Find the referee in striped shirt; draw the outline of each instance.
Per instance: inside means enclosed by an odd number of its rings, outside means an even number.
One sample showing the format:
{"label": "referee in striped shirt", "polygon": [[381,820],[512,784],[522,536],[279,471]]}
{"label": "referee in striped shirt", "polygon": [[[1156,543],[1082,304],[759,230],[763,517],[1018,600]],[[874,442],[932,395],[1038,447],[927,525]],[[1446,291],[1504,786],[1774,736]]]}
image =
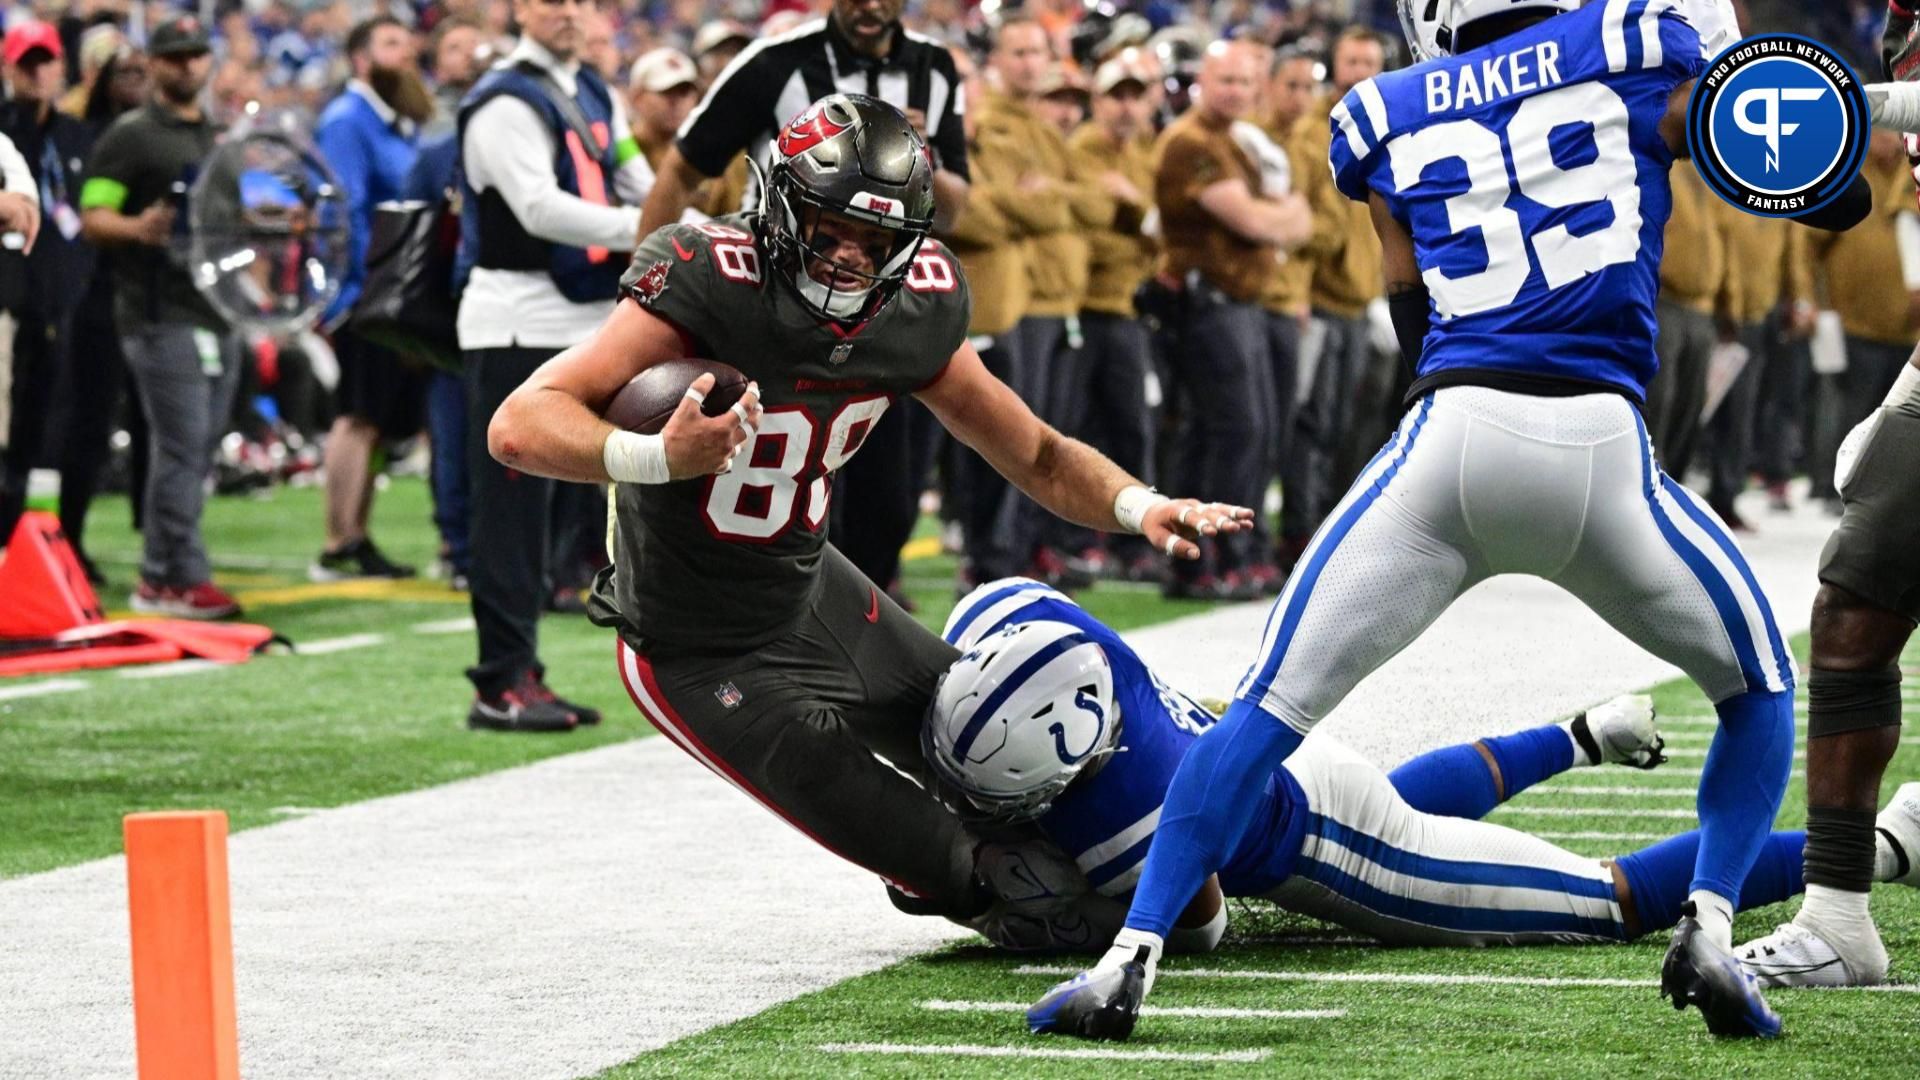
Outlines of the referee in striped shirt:
{"label": "referee in striped shirt", "polygon": [[814,101],[835,92],[863,94],[884,100],[905,112],[925,138],[933,154],[937,229],[948,225],[966,200],[967,172],[961,83],[946,45],[904,29],[899,20],[905,0],[834,0],[830,17],[808,21],[783,34],[753,41],[723,70],[679,132],[676,142],[656,168],[657,178],[641,214],[640,237],[682,216],[701,180],[721,175],[738,152],[749,151],[766,165],[766,148],[782,126]]}

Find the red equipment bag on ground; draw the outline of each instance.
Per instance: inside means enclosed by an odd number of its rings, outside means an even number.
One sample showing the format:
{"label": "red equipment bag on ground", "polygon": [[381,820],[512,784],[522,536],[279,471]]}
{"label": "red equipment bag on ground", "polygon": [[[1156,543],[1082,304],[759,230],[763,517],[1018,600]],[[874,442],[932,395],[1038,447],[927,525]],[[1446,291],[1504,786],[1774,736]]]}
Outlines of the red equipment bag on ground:
{"label": "red equipment bag on ground", "polygon": [[109,620],[53,515],[31,511],[22,516],[0,562],[0,677],[37,674],[195,658],[228,663],[244,662],[277,638],[271,629],[259,625],[162,619]]}

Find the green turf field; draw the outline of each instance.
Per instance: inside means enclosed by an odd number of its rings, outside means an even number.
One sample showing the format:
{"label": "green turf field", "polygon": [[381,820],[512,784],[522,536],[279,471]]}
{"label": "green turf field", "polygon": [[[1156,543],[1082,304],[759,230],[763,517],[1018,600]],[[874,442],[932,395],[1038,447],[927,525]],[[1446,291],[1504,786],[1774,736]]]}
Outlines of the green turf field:
{"label": "green turf field", "polygon": [[[276,655],[220,670],[84,672],[61,676],[86,688],[46,696],[0,701],[0,877],[29,873],[120,852],[120,816],[131,811],[214,806],[226,809],[235,830],[281,821],[286,815],[425,787],[654,732],[627,700],[613,662],[613,637],[579,617],[549,616],[542,624],[542,652],[556,690],[606,712],[604,726],[563,735],[475,733],[463,726],[472,692],[462,670],[474,660],[473,632],[453,624],[468,614],[467,598],[436,582],[309,584],[305,570],[320,546],[322,511],[318,489],[280,487],[259,496],[211,499],[204,523],[218,581],[238,595],[250,620],[267,624],[300,646],[350,646],[324,655]],[[418,479],[397,479],[377,497],[373,535],[395,560],[428,568],[437,547],[427,486]],[[126,499],[102,498],[93,513],[87,547],[112,581],[100,596],[108,610],[124,609],[137,576],[141,537],[130,529]],[[1138,626],[1205,609],[1205,603],[1165,601],[1152,589],[1114,585],[1087,593],[1086,606],[1118,628]],[[938,554],[907,562],[906,583],[928,625],[938,629],[954,603],[955,560]],[[39,680],[3,680],[1,689]]]}
{"label": "green turf field", "polygon": [[[1787,1038],[1763,1045],[1715,1041],[1694,1011],[1678,1014],[1656,996],[1665,933],[1622,946],[1397,950],[1354,944],[1337,929],[1257,903],[1237,903],[1229,936],[1215,955],[1164,962],[1148,1007],[1339,1013],[1335,1016],[1144,1016],[1131,1041],[1118,1045],[1027,1035],[1018,1010],[1082,965],[1070,957],[1025,964],[978,945],[962,945],[905,962],[669,1046],[603,1075],[612,1079],[680,1075],[791,1076],[1090,1077],[1186,1075],[1449,1078],[1582,1077],[1915,1077],[1920,1068],[1910,1037],[1920,1029],[1920,993],[1775,991],[1769,997],[1787,1025]],[[1541,833],[1674,834],[1692,826],[1684,819],[1631,817],[1635,812],[1691,810],[1694,779],[1608,766],[1574,771],[1523,794],[1490,819]],[[1654,695],[1674,759],[1665,769],[1696,768],[1712,729],[1710,708],[1691,684],[1675,681]],[[1920,979],[1920,891],[1882,884],[1872,902],[1898,979]],[[1209,1056],[1209,1060],[1039,1059],[972,1056],[951,1047],[1064,1053],[1145,1052]],[[1736,941],[1758,936],[1792,915],[1794,901],[1743,914],[1736,924]],[[1920,746],[1902,746],[1883,790],[1920,777]],[[1570,838],[1557,841],[1582,854],[1616,855],[1649,842]],[[1780,827],[1797,827],[1804,819],[1804,783],[1796,778],[1786,796]],[[1658,794],[1555,793],[1555,787],[1660,789]],[[1485,976],[1546,980],[1538,984],[1447,983]],[[1631,980],[1634,986],[1579,986],[1580,980]],[[1920,663],[1917,649],[1905,658],[1910,669]],[[1533,811],[1586,810],[1573,816]]]}
{"label": "green turf field", "polygon": [[[1017,1010],[1063,976],[1070,961],[1049,961],[1040,972],[972,945],[919,957],[671,1045],[605,1074],[614,1077],[668,1075],[1154,1076],[1206,1072],[1340,1076],[1713,1076],[1742,1073],[1820,1077],[1920,1075],[1909,1041],[1920,1025],[1920,993],[1775,993],[1790,1036],[1769,1046],[1716,1044],[1693,1013],[1675,1014],[1654,997],[1661,936],[1628,947],[1391,951],[1354,944],[1323,926],[1243,904],[1221,953],[1167,963],[1150,1004],[1153,1008],[1238,1010],[1227,1016],[1145,1016],[1133,1042],[1111,1050],[1202,1058],[1075,1059],[1100,1047],[1025,1035]],[[0,878],[39,871],[118,852],[121,814],[140,809],[219,806],[238,830],[305,811],[420,788],[653,732],[628,704],[613,668],[611,636],[577,618],[549,617],[541,631],[554,686],[608,711],[604,727],[558,737],[470,733],[463,726],[472,648],[465,598],[434,584],[309,586],[304,574],[321,532],[318,491],[281,488],[264,497],[212,501],[207,526],[221,581],[241,594],[250,615],[315,651],[266,657],[231,669],[75,673],[72,691],[0,702]],[[1520,796],[1494,819],[1547,834],[1583,854],[1611,854],[1687,828],[1693,779],[1712,729],[1709,709],[1690,686],[1676,682],[1656,695],[1675,760],[1664,771],[1582,770]],[[375,535],[396,559],[427,566],[435,549],[424,484],[400,479],[379,497]],[[109,608],[123,607],[139,555],[122,500],[102,500],[89,546],[115,582],[102,596]],[[1899,978],[1920,978],[1920,895],[1882,886],[1874,905]],[[1120,628],[1202,611],[1206,605],[1165,602],[1151,589],[1104,586],[1082,597],[1088,609]],[[933,554],[907,563],[906,582],[928,624],[938,626],[953,603],[953,560]],[[1750,938],[1792,913],[1788,904],[1743,916],[1737,934]],[[1886,785],[1920,778],[1920,746],[1903,746]],[[1794,781],[1781,824],[1801,821],[1804,785]],[[985,1056],[1034,1051],[1069,1055],[1055,1060]],[[1583,985],[1582,980],[1628,980],[1632,985]],[[1489,975],[1536,982],[1472,982]]]}

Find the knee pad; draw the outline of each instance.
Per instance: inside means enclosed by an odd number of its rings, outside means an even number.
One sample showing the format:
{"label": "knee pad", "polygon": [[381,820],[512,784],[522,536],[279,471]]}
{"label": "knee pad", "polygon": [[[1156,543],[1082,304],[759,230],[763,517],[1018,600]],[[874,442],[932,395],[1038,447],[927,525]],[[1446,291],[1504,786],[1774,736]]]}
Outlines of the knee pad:
{"label": "knee pad", "polygon": [[1902,703],[1900,691],[1901,673],[1897,663],[1867,671],[1836,671],[1815,667],[1807,682],[1809,704],[1808,738],[1816,738],[1871,728],[1900,726]]}

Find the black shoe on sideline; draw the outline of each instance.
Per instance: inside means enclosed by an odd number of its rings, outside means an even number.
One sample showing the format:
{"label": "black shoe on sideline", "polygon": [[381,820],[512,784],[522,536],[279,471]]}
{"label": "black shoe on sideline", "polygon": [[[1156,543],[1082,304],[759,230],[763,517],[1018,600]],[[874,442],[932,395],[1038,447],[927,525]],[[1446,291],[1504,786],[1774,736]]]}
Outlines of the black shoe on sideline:
{"label": "black shoe on sideline", "polygon": [[570,732],[580,724],[579,714],[556,698],[540,681],[530,675],[497,695],[477,695],[469,711],[467,724],[470,729],[521,732]]}
{"label": "black shoe on sideline", "polygon": [[316,582],[328,582],[362,578],[406,579],[416,576],[416,567],[391,562],[374,544],[370,538],[363,537],[321,554],[309,568],[309,579]]}

